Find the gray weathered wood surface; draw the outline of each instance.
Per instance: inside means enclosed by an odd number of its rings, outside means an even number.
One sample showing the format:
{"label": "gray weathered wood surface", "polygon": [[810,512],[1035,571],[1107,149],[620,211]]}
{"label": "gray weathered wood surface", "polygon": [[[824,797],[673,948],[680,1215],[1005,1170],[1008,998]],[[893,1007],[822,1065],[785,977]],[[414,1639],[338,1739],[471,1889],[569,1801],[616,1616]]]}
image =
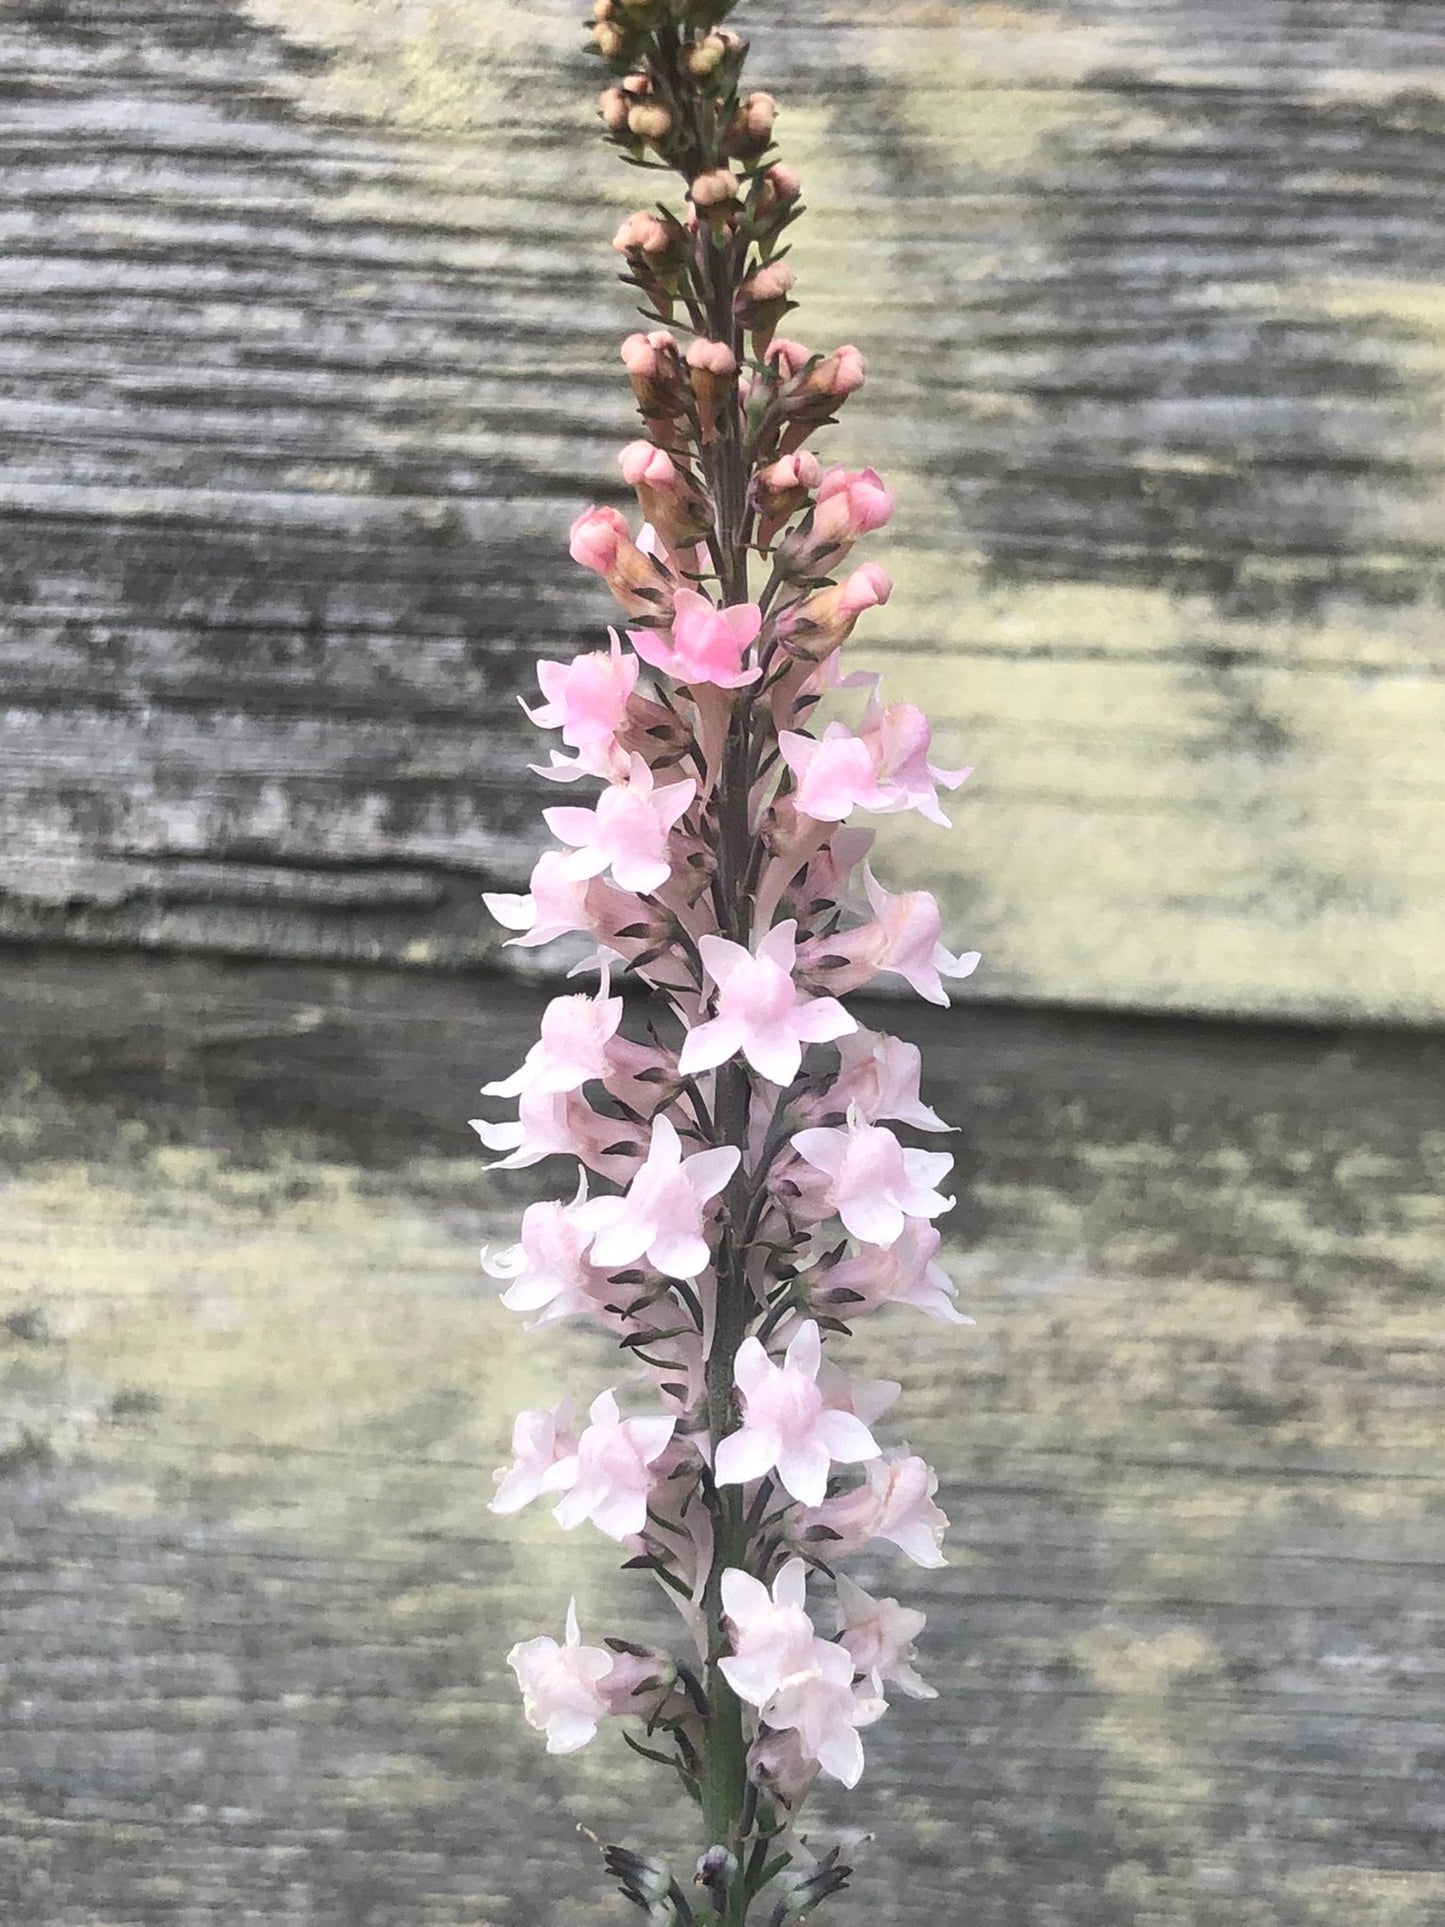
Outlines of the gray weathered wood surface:
{"label": "gray weathered wood surface", "polygon": [[[614,1734],[557,1763],[522,1725],[502,1659],[513,1639],[557,1622],[575,1588],[589,1629],[636,1629],[642,1581],[612,1574],[610,1549],[540,1520],[493,1521],[483,1507],[511,1411],[616,1372],[602,1348],[566,1332],[525,1337],[477,1273],[476,1246],[516,1213],[522,1187],[481,1176],[464,1125],[478,1081],[512,1065],[536,1023],[537,993],[507,981],[31,951],[10,953],[0,994],[0,1917],[21,1927],[519,1927],[626,1920],[574,1826],[663,1844],[688,1832]],[[858,1335],[859,1369],[905,1380],[901,1422],[942,1473],[954,1562],[934,1575],[877,1561],[866,1577],[927,1607],[926,1665],[945,1697],[896,1709],[868,1738],[870,1772],[824,1818],[871,1831],[845,1927],[1435,1927],[1445,1913],[1445,1478],[1441,1407],[1442,1045],[1415,1035],[1285,1032],[974,1009],[916,1015],[933,1100],[961,1121],[965,1198],[950,1230],[951,1262],[978,1327],[958,1334],[900,1314]]]}
{"label": "gray weathered wood surface", "polygon": [[[1440,654],[1444,11],[1439,1],[1072,0],[1065,7],[756,0],[742,9],[817,213],[799,249],[805,336],[858,338],[876,370],[838,445],[887,469],[903,499],[884,549],[901,587],[869,645],[899,690],[936,708],[947,753],[980,769],[954,838],[890,843],[891,871],[948,888],[954,933],[988,953],[976,995],[1143,1006],[1437,1019],[1445,1010],[1445,689]],[[635,179],[593,145],[571,0],[5,0],[0,18],[0,932],[17,937],[443,964],[488,954],[477,888],[524,870],[537,800],[514,702],[536,653],[573,648],[607,613],[564,559],[566,521],[601,486],[627,422],[613,354],[626,313],[604,240]]]}

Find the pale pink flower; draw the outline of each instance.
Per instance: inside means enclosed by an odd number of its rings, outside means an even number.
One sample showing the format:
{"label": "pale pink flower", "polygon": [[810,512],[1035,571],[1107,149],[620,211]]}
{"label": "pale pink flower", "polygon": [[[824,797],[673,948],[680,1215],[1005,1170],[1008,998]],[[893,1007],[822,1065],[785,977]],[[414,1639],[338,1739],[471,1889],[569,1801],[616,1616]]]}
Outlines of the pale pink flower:
{"label": "pale pink flower", "polygon": [[743,658],[760,631],[761,617],[757,604],[732,605],[718,610],[705,596],[684,588],[676,593],[670,639],[646,630],[628,632],[631,643],[644,661],[686,685],[711,684],[729,690],[754,682],[762,671],[755,665],[744,669]]}
{"label": "pale pink flower", "polygon": [[842,1112],[852,1106],[865,1122],[898,1121],[923,1130],[949,1130],[947,1123],[920,1098],[921,1052],[917,1046],[895,1036],[859,1029],[839,1042],[840,1069],[838,1077],[824,1097],[829,1109]]}
{"label": "pale pink flower", "polygon": [[493,1474],[498,1489],[488,1509],[502,1515],[515,1513],[544,1493],[560,1491],[564,1481],[558,1474],[558,1466],[566,1464],[576,1449],[576,1440],[572,1432],[573,1408],[571,1397],[566,1397],[549,1411],[523,1411],[514,1420],[511,1438],[513,1464]]}
{"label": "pale pink flower", "polygon": [[824,1200],[837,1213],[849,1234],[868,1244],[890,1245],[902,1235],[908,1219],[930,1219],[951,1208],[953,1202],[933,1187],[953,1166],[951,1155],[903,1147],[891,1130],[862,1122],[853,1112],[844,1128],[812,1128],[796,1133],[790,1141],[803,1160],[824,1173],[829,1181]]}
{"label": "pale pink flower", "polygon": [[789,1679],[772,1698],[762,1716],[772,1728],[794,1731],[804,1757],[815,1758],[823,1772],[850,1789],[858,1783],[864,1768],[864,1753],[857,1729],[875,1722],[887,1710],[883,1697],[865,1686],[861,1691],[853,1685],[854,1661],[845,1648],[828,1641],[814,1640],[812,1668]]}
{"label": "pale pink flower", "polygon": [[888,809],[888,793],[879,785],[872,746],[841,722],[829,723],[821,739],[786,730],[779,733],[780,754],[795,778],[794,804],[800,812],[820,822],[844,821],[856,806],[879,811]]}
{"label": "pale pink flower", "polygon": [[756,955],[725,939],[707,934],[700,939],[701,956],[717,988],[714,1017],[700,1023],[687,1034],[678,1065],[683,1076],[715,1067],[740,1053],[761,1076],[785,1087],[799,1074],[804,1044],[835,1040],[856,1029],[856,1022],[834,998],[800,999],[792,975],[795,957],[796,922],[788,919],[771,930],[759,943]]}
{"label": "pale pink flower", "polygon": [[768,1789],[786,1806],[795,1806],[816,1780],[819,1772],[818,1762],[805,1754],[795,1731],[776,1731],[763,1727],[747,1753],[749,1777]]}
{"label": "pale pink flower", "polygon": [[493,1254],[482,1253],[482,1267],[492,1278],[511,1281],[500,1300],[510,1310],[543,1314],[534,1322],[540,1325],[575,1315],[596,1313],[602,1302],[606,1274],[586,1261],[593,1234],[576,1218],[577,1207],[586,1202],[587,1184],[585,1174],[571,1203],[552,1200],[533,1203],[523,1211],[520,1241]]}
{"label": "pale pink flower", "polygon": [[812,940],[799,952],[799,968],[834,990],[845,992],[866,985],[878,973],[900,974],[925,1000],[945,1006],[949,1000],[940,978],[962,979],[971,975],[981,959],[976,951],[953,956],[940,941],[942,919],[936,899],[927,891],[905,892],[895,896],[883,890],[865,864],[865,887],[875,920],[848,931]]}
{"label": "pale pink flower", "polygon": [[517,1676],[522,1693],[524,1716],[530,1726],[546,1733],[548,1753],[559,1754],[574,1752],[594,1737],[601,1719],[610,1711],[609,1702],[600,1685],[613,1671],[614,1656],[605,1649],[582,1646],[574,1599],[568,1607],[565,1640],[561,1646],[547,1635],[516,1644],[508,1654],[508,1663]]}
{"label": "pale pink flower", "polygon": [[720,1669],[739,1698],[761,1710],[790,1676],[809,1667],[816,1638],[814,1626],[805,1609],[807,1568],[801,1557],[787,1560],[774,1580],[771,1592],[755,1577],[738,1568],[726,1568],[721,1577],[722,1609],[730,1622],[733,1656],[719,1661]]}
{"label": "pale pink flower", "polygon": [[911,808],[942,827],[952,827],[937,801],[936,785],[956,790],[968,779],[971,769],[944,770],[926,761],[931,742],[931,728],[922,711],[908,702],[881,706],[874,695],[862,719],[862,733],[873,752],[875,769],[888,798],[880,807],[891,812]]}
{"label": "pale pink flower", "polygon": [[805,1505],[816,1506],[824,1499],[831,1465],[875,1458],[880,1450],[866,1426],[855,1414],[826,1405],[817,1379],[821,1358],[821,1340],[815,1321],[803,1323],[789,1344],[782,1366],[775,1365],[758,1339],[750,1334],[737,1349],[734,1379],[744,1399],[743,1424],[719,1443],[714,1459],[717,1484],[746,1484],[774,1470],[787,1493]]}
{"label": "pale pink flower", "polygon": [[620,1026],[624,1006],[622,997],[608,996],[609,979],[605,969],[598,996],[574,995],[551,999],[541,1016],[539,1041],[530,1047],[522,1066],[506,1078],[492,1081],[481,1088],[485,1096],[515,1096],[528,1089],[551,1093],[580,1090],[588,1081],[603,1079],[609,1065],[609,1048]]}
{"label": "pale pink flower", "polygon": [[569,859],[565,852],[552,850],[543,852],[533,869],[528,894],[483,893],[483,901],[498,923],[521,934],[507,940],[507,947],[536,947],[573,932],[586,931],[590,927],[585,904],[588,880],[575,877],[566,869]]}
{"label": "pale pink flower", "polygon": [[520,1170],[553,1155],[575,1156],[591,1169],[611,1178],[629,1174],[642,1155],[642,1146],[627,1126],[594,1112],[578,1092],[546,1092],[528,1088],[519,1095],[517,1121],[494,1124],[482,1119],[471,1119],[471,1126],[487,1148],[504,1153],[491,1168]]}
{"label": "pale pink flower", "polygon": [[907,1696],[922,1699],[938,1697],[935,1689],[927,1684],[913,1667],[915,1641],[926,1625],[925,1613],[905,1608],[893,1598],[875,1599],[845,1575],[837,1574],[837,1594],[843,1622],[838,1641],[850,1654],[858,1671],[879,1683],[894,1682]]}
{"label": "pale pink flower", "polygon": [[974,1321],[960,1313],[955,1306],[956,1286],[936,1258],[942,1239],[937,1228],[916,1219],[909,1220],[901,1237],[888,1247],[864,1244],[855,1256],[843,1259],[825,1272],[820,1300],[845,1318],[866,1315],[888,1304],[908,1305],[945,1322],[970,1326]]}
{"label": "pale pink flower", "polygon": [[895,896],[883,890],[865,864],[864,870],[865,888],[880,939],[876,969],[902,976],[926,1000],[942,1005],[949,1001],[939,978],[963,979],[971,975],[980,961],[980,952],[973,951],[954,956],[940,943],[941,915],[936,899],[927,891],[908,892]]}
{"label": "pale pink flower", "polygon": [[593,1199],[580,1210],[594,1234],[592,1260],[610,1270],[630,1266],[645,1257],[658,1271],[669,1277],[694,1278],[709,1264],[711,1253],[703,1230],[705,1205],[723,1190],[737,1168],[742,1153],[734,1146],[705,1150],[683,1158],[677,1130],[666,1116],[655,1117],[647,1157],[624,1196]]}
{"label": "pale pink flower", "polygon": [[601,1393],[590,1406],[590,1424],[582,1433],[572,1457],[557,1464],[551,1475],[563,1496],[553,1512],[558,1522],[568,1530],[587,1518],[608,1536],[620,1541],[643,1531],[654,1475],[650,1469],[672,1439],[676,1421],[671,1417],[622,1419],[613,1392]]}
{"label": "pale pink flower", "polygon": [[691,778],[658,788],[646,762],[634,753],[627,781],[604,790],[594,809],[566,806],[544,810],[544,820],[560,841],[573,847],[565,862],[565,874],[579,879],[609,872],[622,889],[645,895],[660,888],[673,874],[668,845],[671,830],[691,805],[697,789]]}
{"label": "pale pink flower", "polygon": [[548,660],[537,662],[537,677],[546,701],[536,708],[521,704],[531,720],[539,727],[561,729],[564,743],[580,752],[576,761],[562,766],[579,774],[611,777],[617,732],[627,718],[628,699],[636,684],[639,666],[635,656],[623,653],[619,637],[613,631],[610,652],[587,652],[564,664]]}
{"label": "pale pink flower", "polygon": [[949,1521],[934,1501],[939,1479],[925,1461],[914,1454],[892,1454],[864,1465],[861,1484],[801,1514],[796,1524],[806,1537],[813,1528],[824,1528],[820,1535],[828,1560],[857,1552],[876,1538],[893,1544],[921,1568],[938,1568],[946,1564],[940,1544]]}

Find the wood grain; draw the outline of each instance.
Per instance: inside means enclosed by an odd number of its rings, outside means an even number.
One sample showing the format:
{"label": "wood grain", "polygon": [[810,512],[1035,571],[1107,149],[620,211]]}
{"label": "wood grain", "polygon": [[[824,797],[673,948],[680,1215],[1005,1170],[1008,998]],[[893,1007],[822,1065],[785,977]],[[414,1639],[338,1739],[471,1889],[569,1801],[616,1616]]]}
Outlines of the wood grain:
{"label": "wood grain", "polygon": [[[953,838],[885,840],[884,862],[949,894],[953,936],[987,952],[971,997],[1435,1021],[1445,1009],[1440,673],[1442,302],[1440,5],[1107,0],[1041,5],[788,5],[744,10],[816,213],[798,250],[807,338],[857,337],[874,367],[836,452],[881,463],[902,496],[883,554],[901,586],[867,646],[895,690],[933,703],[947,754],[979,769]],[[0,506],[5,557],[0,585],[0,932],[19,938],[450,965],[495,954],[476,892],[526,870],[539,802],[515,705],[535,659],[595,637],[608,612],[565,563],[564,529],[581,501],[612,489],[612,451],[628,429],[614,343],[628,316],[604,241],[635,180],[593,147],[573,10],[556,0],[13,0],[0,14]]]}

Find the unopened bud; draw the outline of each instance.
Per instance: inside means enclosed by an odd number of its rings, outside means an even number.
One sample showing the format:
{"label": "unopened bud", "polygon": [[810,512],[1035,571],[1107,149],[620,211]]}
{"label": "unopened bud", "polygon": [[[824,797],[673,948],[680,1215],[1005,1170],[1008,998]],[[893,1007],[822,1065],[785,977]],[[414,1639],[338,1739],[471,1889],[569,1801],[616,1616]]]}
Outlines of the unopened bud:
{"label": "unopened bud", "polygon": [[686,356],[693,392],[697,402],[703,441],[710,442],[715,439],[718,413],[729,397],[735,393],[738,364],[732,349],[725,343],[698,337],[689,346]]}
{"label": "unopened bud", "polygon": [[719,167],[700,174],[692,181],[689,190],[689,198],[701,211],[725,206],[737,201],[738,181],[729,168]]}
{"label": "unopened bud", "polygon": [[648,334],[636,333],[626,337],[621,345],[621,354],[635,398],[643,415],[651,421],[671,420],[682,413],[686,404],[686,379],[675,338],[667,330],[656,330]]}
{"label": "unopened bud", "polygon": [[632,72],[623,77],[620,84],[624,92],[634,99],[645,98],[653,93],[653,84],[649,75],[643,72]]}
{"label": "unopened bud", "polygon": [[718,29],[709,33],[689,48],[684,56],[684,64],[693,78],[706,79],[712,76],[727,57],[741,47],[741,38],[730,29]]}
{"label": "unopened bud", "polygon": [[820,479],[820,465],[811,452],[804,450],[781,458],[757,472],[752,481],[750,494],[759,516],[759,540],[765,545],[770,543],[777,531],[806,501]]}
{"label": "unopened bud", "polygon": [[628,111],[627,120],[629,129],[637,138],[654,143],[665,141],[673,126],[673,114],[663,102],[652,100],[646,100],[635,105]]}
{"label": "unopened bud", "polygon": [[626,46],[626,35],[623,29],[612,20],[600,20],[592,27],[592,39],[597,52],[609,60],[620,58]]}
{"label": "unopened bud", "polygon": [[706,501],[690,476],[683,472],[666,452],[647,440],[637,440],[624,447],[619,458],[624,479],[636,490],[642,514],[672,551],[692,546],[711,530],[711,519]]}
{"label": "unopened bud", "polygon": [[616,230],[612,242],[613,250],[625,255],[639,254],[651,257],[662,257],[671,250],[672,237],[665,223],[657,216],[646,211],[639,211],[627,217]]}
{"label": "unopened bud", "polygon": [[784,337],[775,337],[769,344],[762,358],[774,366],[781,377],[790,380],[798,375],[812,358],[811,352],[805,345]]}
{"label": "unopened bud", "polygon": [[824,392],[840,401],[863,386],[865,375],[865,362],[857,348],[849,344],[836,350],[822,361],[805,379],[804,388],[818,392]]}
{"label": "unopened bud", "polygon": [[762,352],[788,305],[788,296],[797,279],[790,263],[776,260],[761,267],[740,286],[735,297],[735,311],[740,322],[755,337],[755,352]]}
{"label": "unopened bud", "polygon": [[761,155],[771,143],[777,110],[775,100],[766,92],[754,92],[740,102],[726,131],[724,143],[728,151],[737,157],[751,159]]}
{"label": "unopened bud", "polygon": [[628,100],[621,87],[614,85],[604,90],[599,96],[597,106],[598,113],[609,133],[617,135],[626,130],[628,122]]}
{"label": "unopened bud", "polygon": [[720,1845],[714,1845],[698,1858],[696,1869],[696,1882],[708,1889],[721,1904],[717,1909],[720,1914],[726,1911],[725,1904],[730,1887],[738,1872],[738,1860],[728,1849]]}

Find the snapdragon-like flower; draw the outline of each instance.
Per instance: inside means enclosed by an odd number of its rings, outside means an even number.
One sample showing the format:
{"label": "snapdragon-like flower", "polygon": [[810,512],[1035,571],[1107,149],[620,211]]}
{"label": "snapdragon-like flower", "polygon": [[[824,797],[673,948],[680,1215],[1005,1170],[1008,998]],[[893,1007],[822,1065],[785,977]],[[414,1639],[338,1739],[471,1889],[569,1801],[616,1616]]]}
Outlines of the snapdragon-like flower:
{"label": "snapdragon-like flower", "polygon": [[714,1461],[717,1484],[745,1484],[774,1471],[787,1493],[805,1505],[817,1506],[825,1497],[829,1472],[833,1463],[854,1463],[879,1456],[880,1449],[860,1417],[826,1403],[817,1379],[822,1356],[818,1325],[810,1320],[801,1326],[789,1344],[782,1366],[774,1364],[755,1335],[745,1339],[737,1352],[735,1380],[744,1402],[742,1425],[720,1441]]}
{"label": "snapdragon-like flower", "polygon": [[760,610],[752,603],[717,609],[707,598],[691,590],[680,590],[675,597],[670,639],[646,630],[627,632],[635,650],[644,661],[686,685],[711,684],[724,689],[738,689],[756,681],[762,672],[756,664],[745,668],[743,659],[762,627]]}
{"label": "snapdragon-like flower", "polygon": [[567,1476],[558,1474],[558,1465],[565,1466],[577,1446],[572,1431],[572,1400],[568,1396],[548,1411],[524,1411],[515,1418],[512,1431],[513,1464],[495,1474],[498,1489],[488,1509],[500,1514],[514,1513],[545,1493],[558,1491]]}
{"label": "snapdragon-like flower", "polygon": [[850,1654],[859,1673],[869,1675],[881,1683],[895,1683],[910,1697],[924,1699],[937,1697],[936,1690],[924,1681],[913,1666],[915,1641],[925,1628],[926,1617],[922,1612],[902,1607],[896,1599],[875,1599],[843,1573],[837,1576],[838,1601],[843,1621],[838,1641]]}
{"label": "snapdragon-like flower", "polygon": [[716,987],[715,1016],[689,1031],[678,1063],[683,1076],[709,1069],[740,1053],[759,1074],[784,1087],[798,1076],[805,1044],[833,1041],[857,1029],[856,1021],[833,997],[800,998],[793,977],[796,949],[796,922],[787,919],[760,941],[755,954],[725,939],[707,934],[700,941],[700,954]]}
{"label": "snapdragon-like flower", "polygon": [[592,1256],[595,1263],[617,1270],[644,1258],[667,1277],[693,1279],[710,1263],[711,1253],[704,1231],[705,1207],[727,1184],[740,1163],[740,1149],[726,1145],[683,1157],[678,1132],[666,1116],[654,1119],[648,1156],[622,1197],[597,1197],[578,1211],[593,1232]]}
{"label": "snapdragon-like flower", "polygon": [[896,1241],[885,1247],[864,1243],[855,1256],[838,1261],[826,1271],[822,1302],[837,1307],[844,1317],[862,1316],[889,1304],[908,1305],[945,1322],[966,1326],[974,1322],[955,1308],[956,1286],[936,1258],[942,1236],[934,1226],[912,1218]]}
{"label": "snapdragon-like flower", "polygon": [[828,1559],[844,1557],[876,1540],[890,1542],[921,1568],[939,1568],[947,1563],[940,1546],[949,1521],[934,1501],[938,1477],[921,1457],[904,1453],[873,1460],[864,1467],[860,1485],[802,1513],[798,1522],[804,1533],[820,1528]]}
{"label": "snapdragon-like flower", "polygon": [[580,752],[575,767],[581,772],[605,777],[610,775],[615,739],[627,716],[628,704],[640,670],[636,658],[623,652],[618,636],[613,631],[610,651],[586,652],[566,664],[544,659],[537,663],[537,679],[546,700],[537,708],[522,705],[530,719],[539,727],[560,729],[564,743]]}
{"label": "snapdragon-like flower", "polygon": [[576,1751],[593,1738],[601,1720],[610,1711],[608,1698],[601,1685],[613,1671],[614,1656],[604,1649],[582,1646],[575,1599],[569,1603],[564,1642],[560,1645],[547,1635],[516,1644],[508,1654],[508,1663],[516,1674],[522,1691],[524,1716],[530,1725],[546,1734],[548,1753],[561,1754]]}
{"label": "snapdragon-like flower", "polygon": [[620,1028],[624,999],[607,995],[608,981],[605,975],[597,998],[575,995],[552,999],[542,1016],[540,1040],[530,1048],[522,1066],[509,1077],[483,1085],[483,1095],[513,1096],[530,1089],[549,1094],[579,1090],[589,1081],[603,1078],[608,1068],[608,1048]]}
{"label": "snapdragon-like flower", "polygon": [[669,1444],[677,1422],[671,1417],[622,1419],[614,1394],[606,1390],[590,1406],[590,1424],[582,1433],[573,1455],[559,1462],[549,1475],[563,1495],[553,1515],[567,1529],[588,1518],[601,1531],[619,1541],[643,1531],[653,1479],[650,1469]]}
{"label": "snapdragon-like flower", "polygon": [[890,1245],[903,1235],[908,1219],[929,1219],[952,1207],[953,1200],[940,1194],[934,1185],[952,1169],[952,1156],[904,1147],[888,1128],[865,1123],[854,1113],[843,1128],[813,1128],[796,1133],[791,1141],[799,1156],[828,1177],[826,1200],[851,1235],[869,1244]]}
{"label": "snapdragon-like flower", "polygon": [[722,1603],[732,1629],[733,1655],[719,1661],[721,1671],[740,1698],[757,1709],[768,1727],[793,1734],[802,1755],[848,1787],[856,1784],[863,1770],[863,1749],[856,1730],[881,1716],[885,1706],[877,1693],[858,1694],[853,1687],[858,1665],[846,1646],[819,1638],[805,1609],[806,1569],[801,1559],[792,1559],[781,1568],[770,1591],[747,1572],[732,1567],[722,1574]]}
{"label": "snapdragon-like flower", "polygon": [[634,752],[627,780],[604,791],[593,810],[566,805],[544,810],[544,820],[562,842],[571,846],[574,853],[564,860],[563,875],[582,879],[609,872],[620,888],[643,895],[658,890],[673,874],[668,838],[696,795],[696,783],[690,778],[659,787],[648,764]]}
{"label": "snapdragon-like flower", "polygon": [[588,1197],[585,1173],[570,1205],[552,1199],[531,1204],[523,1212],[520,1241],[494,1254],[483,1252],[482,1267],[492,1278],[510,1281],[500,1300],[509,1310],[540,1313],[538,1325],[597,1310],[606,1274],[588,1262],[593,1233],[578,1220],[577,1209]]}
{"label": "snapdragon-like flower", "polygon": [[485,892],[482,899],[496,920],[505,927],[520,933],[508,940],[507,947],[536,947],[590,927],[586,906],[588,879],[576,875],[565,852],[551,850],[543,852],[535,864],[527,894]]}
{"label": "snapdragon-like flower", "polygon": [[829,1094],[831,1109],[852,1108],[864,1122],[897,1121],[928,1131],[944,1131],[950,1128],[937,1112],[923,1102],[920,1095],[922,1060],[920,1048],[902,1039],[860,1028],[839,1041],[840,1073]]}

